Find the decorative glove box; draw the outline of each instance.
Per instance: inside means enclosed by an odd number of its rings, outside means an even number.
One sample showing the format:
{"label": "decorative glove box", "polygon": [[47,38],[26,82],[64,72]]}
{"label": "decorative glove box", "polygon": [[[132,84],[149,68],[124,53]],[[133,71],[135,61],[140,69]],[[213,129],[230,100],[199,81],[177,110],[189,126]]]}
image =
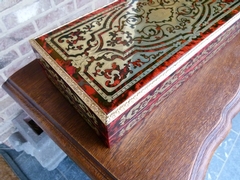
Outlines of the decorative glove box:
{"label": "decorative glove box", "polygon": [[144,120],[144,117],[164,100],[205,63],[229,41],[236,36],[240,29],[239,16],[240,2],[232,0],[201,1],[195,0],[171,0],[167,1],[157,0],[120,0],[58,28],[31,41],[32,46],[41,57],[41,63],[46,70],[48,76],[73,105],[76,109],[103,140],[108,147],[119,140],[137,123]]}

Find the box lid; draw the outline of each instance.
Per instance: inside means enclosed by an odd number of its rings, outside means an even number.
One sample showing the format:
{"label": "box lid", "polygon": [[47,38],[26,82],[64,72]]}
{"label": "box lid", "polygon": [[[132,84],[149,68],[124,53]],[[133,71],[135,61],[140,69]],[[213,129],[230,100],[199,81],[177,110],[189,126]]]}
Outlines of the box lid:
{"label": "box lid", "polygon": [[192,57],[200,50],[239,19],[240,2],[232,0],[200,1],[178,0],[163,1],[155,0],[120,0],[75,20],[41,36],[31,41],[32,45],[38,52],[55,70],[69,85],[75,92],[96,114],[103,122],[104,124],[108,124],[125,111],[135,103],[152,89],[175,71]]}

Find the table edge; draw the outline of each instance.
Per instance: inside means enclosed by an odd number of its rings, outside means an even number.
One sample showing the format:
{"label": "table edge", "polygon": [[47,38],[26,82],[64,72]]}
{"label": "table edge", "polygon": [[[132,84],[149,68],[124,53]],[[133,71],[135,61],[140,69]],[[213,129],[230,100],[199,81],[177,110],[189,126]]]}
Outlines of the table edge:
{"label": "table edge", "polygon": [[[2,86],[3,89],[24,109],[29,116],[33,118],[40,127],[45,130],[50,137],[68,154],[70,158],[72,158],[85,173],[92,178],[97,179],[118,179],[100,164],[94,161],[90,154],[82,147],[80,148],[73,144],[66,143],[66,144],[61,143],[63,138],[67,143],[69,138],[56,127],[34,104],[30,102],[26,96],[22,93],[20,91],[11,79],[10,77]],[[198,153],[194,161],[192,169],[189,173],[189,179],[191,180],[204,179],[209,163],[215,151],[220,144],[225,138],[228,134],[231,128],[232,124],[232,120],[235,115],[240,111],[240,85],[233,96],[224,107],[219,115],[220,120],[218,125],[213,129],[202,143],[199,148]],[[65,148],[66,145],[69,148]],[[78,154],[78,156],[75,155]]]}
{"label": "table edge", "polygon": [[[97,179],[102,179],[111,180],[118,179],[113,175],[105,168],[98,163],[97,164],[97,165],[94,163],[92,158],[89,158],[90,154],[86,154],[87,150],[82,147],[81,149],[68,141],[68,137],[66,136],[50,121],[48,119],[44,114],[44,113],[37,109],[18,89],[10,79],[8,79],[2,86],[3,89],[16,101],[31,118],[35,120],[37,119],[36,123],[43,129],[61,149],[64,149],[65,153],[74,161],[77,163],[77,164],[89,177]],[[59,142],[63,140],[64,138],[67,143],[66,145],[69,148],[65,148],[63,144]],[[78,154],[76,153],[81,154],[77,157],[78,158],[74,157],[74,154]],[[56,138],[56,135],[58,135],[58,138]],[[75,153],[71,153],[74,151]]]}
{"label": "table edge", "polygon": [[207,171],[207,168],[214,153],[223,140],[226,138],[230,131],[232,126],[232,119],[236,116],[239,111],[240,113],[240,83],[236,92],[233,96],[228,102],[222,110],[220,116],[219,114],[220,121],[219,119],[219,124],[212,130],[203,142],[199,149],[198,153],[195,160],[189,179],[192,180],[200,180],[204,179]]}

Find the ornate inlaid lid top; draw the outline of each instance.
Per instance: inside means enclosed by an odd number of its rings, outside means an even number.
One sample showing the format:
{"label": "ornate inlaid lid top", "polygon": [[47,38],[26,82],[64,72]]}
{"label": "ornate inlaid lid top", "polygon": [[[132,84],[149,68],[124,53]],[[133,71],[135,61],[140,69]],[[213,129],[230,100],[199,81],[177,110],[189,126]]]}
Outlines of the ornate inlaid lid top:
{"label": "ornate inlaid lid top", "polygon": [[[75,81],[82,91],[107,114],[119,107],[123,103],[133,103],[145,94],[136,94],[140,90],[146,93],[153,88],[156,84],[151,84],[151,80],[158,78],[164,70],[168,68],[187,53],[204,39],[212,33],[228,20],[239,12],[239,8],[240,2],[232,0],[170,0],[166,1],[162,0],[120,0],[104,8],[98,10],[61,27],[36,39],[36,41],[51,58],[45,57],[51,66],[60,66],[68,76]],[[59,71],[62,76],[66,76],[64,74]]]}

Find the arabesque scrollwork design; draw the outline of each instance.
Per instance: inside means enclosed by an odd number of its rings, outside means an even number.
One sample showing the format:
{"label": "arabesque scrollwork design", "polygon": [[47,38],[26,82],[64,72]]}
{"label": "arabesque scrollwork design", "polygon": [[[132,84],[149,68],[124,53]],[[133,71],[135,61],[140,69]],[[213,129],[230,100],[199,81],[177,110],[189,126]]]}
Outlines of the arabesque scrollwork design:
{"label": "arabesque scrollwork design", "polygon": [[208,29],[215,23],[221,19],[223,15],[229,12],[240,4],[230,0],[203,1],[189,0],[131,0],[119,4],[117,7],[113,7],[85,21],[81,22],[73,27],[52,35],[47,40],[48,44],[59,53],[61,57],[67,61],[71,61],[72,66],[74,66],[80,75],[108,102],[112,101],[123,93],[123,88],[127,89],[131,87],[167,60],[176,52],[184,47],[190,42]]}

